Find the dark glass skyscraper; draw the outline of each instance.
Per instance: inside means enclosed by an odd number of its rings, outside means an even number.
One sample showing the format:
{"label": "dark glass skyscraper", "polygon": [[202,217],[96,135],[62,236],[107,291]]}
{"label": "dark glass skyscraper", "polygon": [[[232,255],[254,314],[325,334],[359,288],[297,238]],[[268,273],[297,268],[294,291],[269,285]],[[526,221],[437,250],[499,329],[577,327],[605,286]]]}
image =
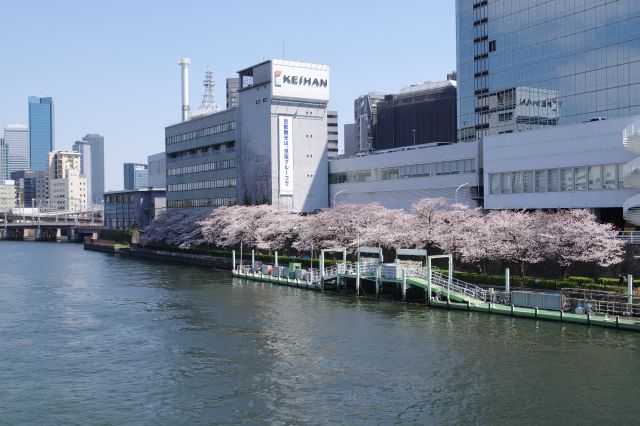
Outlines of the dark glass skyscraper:
{"label": "dark glass skyscraper", "polygon": [[48,168],[48,156],[49,152],[53,151],[55,146],[54,141],[54,105],[51,97],[42,98],[33,96],[28,97],[29,111],[29,134],[30,156],[30,167],[32,171],[46,171]]}
{"label": "dark glass skyscraper", "polygon": [[99,204],[103,203],[103,195],[105,191],[104,176],[104,137],[99,134],[87,134],[81,139],[86,142],[89,143],[91,152],[91,191],[89,199],[92,204]]}
{"label": "dark glass skyscraper", "polygon": [[470,140],[483,136],[609,118],[640,114],[640,2],[635,0],[456,0],[458,88],[458,140]]}
{"label": "dark glass skyscraper", "polygon": [[124,189],[129,190],[144,189],[148,187],[149,180],[149,176],[148,167],[146,164],[130,163],[124,163],[123,172],[124,170]]}

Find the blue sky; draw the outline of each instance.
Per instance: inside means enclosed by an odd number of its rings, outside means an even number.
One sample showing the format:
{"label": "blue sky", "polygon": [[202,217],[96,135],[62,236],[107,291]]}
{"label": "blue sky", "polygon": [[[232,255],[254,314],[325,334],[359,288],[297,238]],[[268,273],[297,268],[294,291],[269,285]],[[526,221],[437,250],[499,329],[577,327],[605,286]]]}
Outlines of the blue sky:
{"label": "blue sky", "polygon": [[56,149],[66,149],[87,133],[99,133],[105,136],[105,174],[107,190],[122,189],[122,162],[146,162],[146,156],[164,150],[164,126],[180,121],[180,72],[177,60],[183,56],[191,57],[190,98],[192,110],[196,110],[202,95],[202,78],[207,66],[214,72],[217,84],[215,94],[220,105],[225,103],[224,78],[235,76],[236,71],[266,59],[282,56],[282,41],[284,37],[286,59],[330,64],[331,108],[339,111],[340,126],[353,121],[353,99],[367,91],[394,92],[405,86],[429,80],[442,80],[455,66],[455,9],[453,0],[423,1],[342,1],[290,2],[256,1],[232,2],[200,1],[6,1],[2,6],[0,76],[0,127],[12,123],[28,123],[27,97],[31,95],[52,96],[55,103]]}

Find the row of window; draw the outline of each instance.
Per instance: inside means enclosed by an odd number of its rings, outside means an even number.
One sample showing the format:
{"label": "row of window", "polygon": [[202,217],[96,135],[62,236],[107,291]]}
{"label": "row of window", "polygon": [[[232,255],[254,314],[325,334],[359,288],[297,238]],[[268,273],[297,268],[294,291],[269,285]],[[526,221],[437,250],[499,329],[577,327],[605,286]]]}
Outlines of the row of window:
{"label": "row of window", "polygon": [[471,159],[455,160],[403,166],[363,170],[330,174],[329,179],[330,184],[348,183],[397,179],[457,174],[468,173],[476,173],[476,158]]}
{"label": "row of window", "polygon": [[180,200],[171,200],[167,203],[169,208],[202,207],[209,207],[228,206],[236,204],[236,197],[217,197],[215,198],[192,199]]}
{"label": "row of window", "polygon": [[227,188],[236,186],[236,178],[226,178],[224,179],[209,180],[168,185],[168,191],[171,192],[193,190],[213,189],[220,188]]}
{"label": "row of window", "polygon": [[172,162],[186,160],[194,158],[214,156],[219,154],[235,152],[235,142],[227,142],[229,143],[210,145],[201,147],[167,154],[167,160],[170,164]]}
{"label": "row of window", "polygon": [[230,159],[228,160],[223,160],[193,165],[179,167],[167,169],[167,176],[175,176],[185,174],[203,172],[226,169],[233,168],[235,167],[235,159]]}
{"label": "row of window", "polygon": [[601,165],[537,170],[515,171],[511,172],[490,174],[489,178],[490,194],[573,191],[596,190],[609,190],[622,189],[623,164],[607,164]]}
{"label": "row of window", "polygon": [[134,203],[136,197],[132,194],[118,194],[116,195],[107,195],[105,198],[105,203],[107,204],[111,204],[115,203],[119,204],[126,203]]}
{"label": "row of window", "polygon": [[235,121],[231,121],[213,126],[184,133],[165,138],[167,145],[173,144],[211,135],[225,132],[235,130],[236,126]]}

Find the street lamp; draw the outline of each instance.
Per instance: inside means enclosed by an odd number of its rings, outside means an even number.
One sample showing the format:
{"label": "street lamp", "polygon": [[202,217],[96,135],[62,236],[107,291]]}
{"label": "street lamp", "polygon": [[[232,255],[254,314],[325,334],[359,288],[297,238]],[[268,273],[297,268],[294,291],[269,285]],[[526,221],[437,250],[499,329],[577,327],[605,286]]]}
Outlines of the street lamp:
{"label": "street lamp", "polygon": [[413,139],[413,146],[417,145],[416,144],[416,129],[412,129]]}
{"label": "street lamp", "polygon": [[458,203],[457,198],[457,194],[460,189],[465,186],[470,184],[467,182],[466,182],[457,187],[457,188],[455,192],[454,199],[455,197],[455,204],[457,204]]}
{"label": "street lamp", "polygon": [[347,192],[347,190],[341,190],[334,194],[333,199],[333,207],[336,207],[336,197],[340,194]]}

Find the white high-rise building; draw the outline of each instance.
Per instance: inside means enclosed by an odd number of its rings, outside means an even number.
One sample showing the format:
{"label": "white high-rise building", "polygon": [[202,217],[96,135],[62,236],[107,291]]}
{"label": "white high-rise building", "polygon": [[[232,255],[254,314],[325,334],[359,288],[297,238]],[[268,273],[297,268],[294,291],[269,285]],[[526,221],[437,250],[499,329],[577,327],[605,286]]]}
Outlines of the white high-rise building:
{"label": "white high-rise building", "polygon": [[4,213],[16,206],[16,186],[14,180],[0,180],[0,212]]}
{"label": "white high-rise building", "polygon": [[92,174],[93,160],[91,146],[88,142],[84,141],[76,141],[73,146],[72,151],[81,153],[80,162],[80,167],[81,175],[86,178],[86,189],[88,196],[88,202],[91,204],[95,204],[92,197]]}
{"label": "white high-rise building", "polygon": [[72,211],[85,210],[88,205],[88,194],[87,190],[86,179],[81,172],[81,154],[78,152],[64,151],[54,151],[49,153],[48,163],[49,179],[49,199],[50,207],[55,210]]}
{"label": "white high-rise building", "polygon": [[27,170],[31,169],[30,168],[29,130],[24,124],[10,124],[4,128],[4,138],[8,151],[8,157],[9,173],[16,171]]}
{"label": "white high-rise building", "polygon": [[327,111],[327,141],[328,159],[337,159],[339,152],[339,142],[338,119],[338,111]]}

